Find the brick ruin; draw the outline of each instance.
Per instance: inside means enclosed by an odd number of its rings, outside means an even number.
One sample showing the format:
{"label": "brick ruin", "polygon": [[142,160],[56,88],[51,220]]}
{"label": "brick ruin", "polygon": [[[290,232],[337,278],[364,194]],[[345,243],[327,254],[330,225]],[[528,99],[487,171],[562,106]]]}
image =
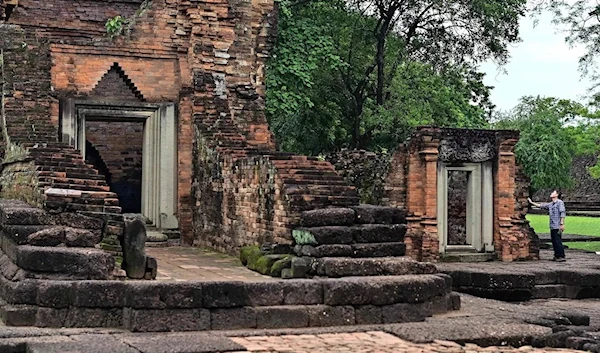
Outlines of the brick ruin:
{"label": "brick ruin", "polygon": [[[102,213],[116,216],[122,212],[141,212],[160,229],[179,228],[184,243],[211,247],[234,255],[241,246],[268,242],[293,243],[292,231],[300,226],[300,213],[311,209],[358,206],[359,196],[329,162],[278,151],[264,114],[264,69],[277,24],[272,1],[246,2],[235,0],[211,2],[195,0],[161,1],[124,0],[119,2],[80,0],[75,3],[59,0],[40,2],[23,0],[15,6],[2,1],[3,21],[0,26],[2,57],[2,102],[4,170],[0,179],[2,197],[19,199],[54,212]],[[472,176],[492,172],[493,192],[488,223],[493,223],[493,238],[481,249],[494,252],[504,261],[535,258],[536,250],[525,234],[524,207],[525,190],[515,180],[520,178],[512,150],[518,136],[511,132],[458,131],[421,128],[406,148],[395,153],[385,189],[386,205],[404,208],[408,211],[407,254],[418,260],[436,261],[441,248],[437,234],[437,196],[438,160],[452,167],[459,162],[490,164],[488,169],[473,169]],[[132,21],[131,32],[110,41],[104,27],[106,20],[118,14]],[[118,236],[119,226],[117,221],[110,229]],[[149,4],[147,11],[137,11]]]}
{"label": "brick ruin", "polygon": [[[453,246],[463,252],[490,253],[505,261],[536,258],[535,240],[525,220],[527,183],[515,162],[513,149],[518,137],[514,132],[420,128],[406,146],[400,148],[394,155],[374,196],[382,195],[382,206],[361,205],[358,192],[328,161],[278,151],[264,114],[264,70],[277,25],[273,1],[202,0],[88,0],[0,1],[1,154],[0,197],[13,200],[0,202],[0,297],[5,303],[0,314],[8,325],[124,327],[136,331],[323,326],[359,323],[379,323],[422,320],[433,313],[456,309],[460,305],[448,276],[438,274],[434,265],[417,261],[436,261]],[[128,212],[142,213],[147,223],[164,232],[179,230],[182,242],[236,255],[245,245],[283,244],[298,257],[285,270],[293,277],[317,274],[331,279],[244,284],[240,282],[172,284],[116,279],[115,259],[96,247],[101,240],[104,250],[127,252],[123,243],[137,241],[126,225],[134,222]],[[467,227],[447,249],[437,228],[444,230],[447,206],[445,170],[464,172],[465,183],[449,187],[467,189],[463,210],[466,220],[480,220],[480,228]],[[112,39],[106,37],[105,21],[117,15],[127,19],[125,34]],[[141,256],[147,265],[136,278],[151,278],[157,264]],[[169,326],[152,325],[168,317]],[[291,312],[301,323],[289,322]]]}
{"label": "brick ruin", "polygon": [[[382,204],[406,209],[408,213],[407,251],[412,257],[422,261],[436,261],[441,253],[451,253],[453,245],[460,251],[493,253],[501,261],[527,260],[538,259],[539,241],[525,218],[528,208],[527,202],[529,181],[516,162],[514,147],[518,139],[518,132],[429,128],[421,128],[412,136],[410,141],[395,152],[386,181],[386,188]],[[466,181],[467,173],[473,180],[473,214],[471,218],[479,223],[473,233],[482,233],[483,239],[473,239],[473,244],[465,244],[465,231],[461,229],[469,218],[465,198],[469,198]],[[438,233],[444,229],[444,216],[448,224],[448,238]]]}

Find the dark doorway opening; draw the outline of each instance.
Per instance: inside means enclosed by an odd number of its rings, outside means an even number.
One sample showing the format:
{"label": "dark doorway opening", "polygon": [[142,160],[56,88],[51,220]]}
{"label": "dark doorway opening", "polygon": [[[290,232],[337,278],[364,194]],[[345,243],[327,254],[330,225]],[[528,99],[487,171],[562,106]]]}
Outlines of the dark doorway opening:
{"label": "dark doorway opening", "polygon": [[142,160],[144,132],[144,121],[128,121],[100,120],[86,120],[85,128],[86,144],[86,160],[107,177],[107,181],[111,191],[118,195],[120,205],[123,213],[141,213],[142,209]]}

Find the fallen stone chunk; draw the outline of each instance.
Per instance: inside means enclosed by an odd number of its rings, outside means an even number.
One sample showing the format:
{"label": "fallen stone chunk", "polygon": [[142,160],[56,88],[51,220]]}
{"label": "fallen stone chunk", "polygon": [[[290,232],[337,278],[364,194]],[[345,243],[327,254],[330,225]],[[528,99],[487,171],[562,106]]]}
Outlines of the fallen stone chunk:
{"label": "fallen stone chunk", "polygon": [[56,224],[74,228],[89,230],[102,230],[104,226],[104,220],[100,218],[91,217],[77,213],[67,213],[65,212],[55,216],[55,220]]}
{"label": "fallen stone chunk", "polygon": [[70,247],[93,247],[97,244],[102,240],[102,231],[98,230],[93,231],[89,230],[73,228],[69,227],[65,227],[65,244]]}
{"label": "fallen stone chunk", "polygon": [[55,246],[65,242],[65,227],[60,226],[56,226],[39,231],[31,234],[27,237],[27,241],[30,245],[41,246]]}
{"label": "fallen stone chunk", "polygon": [[292,278],[306,278],[309,270],[309,264],[307,260],[303,258],[294,258],[292,259],[291,268],[291,273]]}
{"label": "fallen stone chunk", "polygon": [[281,277],[282,270],[286,268],[291,268],[292,260],[293,256],[289,255],[284,258],[279,260],[275,262],[271,268],[270,276],[274,277]]}
{"label": "fallen stone chunk", "polygon": [[250,263],[254,263],[259,257],[263,255],[263,254],[259,247],[257,246],[245,246],[240,249],[240,259],[243,265],[246,266]]}
{"label": "fallen stone chunk", "polygon": [[348,226],[353,224],[355,220],[355,211],[349,208],[328,208],[324,209],[321,209],[306,211],[301,214],[301,223],[303,227],[326,226]]}
{"label": "fallen stone chunk", "polygon": [[0,207],[0,221],[5,225],[43,225],[52,224],[51,220],[48,214],[42,209],[35,208],[31,207]]}
{"label": "fallen stone chunk", "polygon": [[270,255],[265,255],[258,258],[258,260],[254,263],[248,263],[248,268],[252,270],[256,271],[264,275],[269,275],[274,264],[276,262],[283,259],[289,255],[283,254],[268,254]]}

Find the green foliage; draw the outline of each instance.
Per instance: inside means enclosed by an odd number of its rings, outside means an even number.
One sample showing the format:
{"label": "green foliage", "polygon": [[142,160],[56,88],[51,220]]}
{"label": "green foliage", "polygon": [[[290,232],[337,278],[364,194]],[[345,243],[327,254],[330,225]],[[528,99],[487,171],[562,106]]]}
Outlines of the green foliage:
{"label": "green foliage", "polygon": [[515,152],[519,162],[523,167],[525,172],[531,179],[532,189],[537,190],[547,188],[569,188],[573,182],[569,174],[573,156],[577,151],[575,135],[563,126],[567,123],[572,122],[576,117],[587,115],[587,109],[581,104],[567,100],[552,98],[530,97],[524,97],[517,106],[510,112],[502,114],[494,125],[498,129],[515,129],[520,131],[520,139],[515,148]]}
{"label": "green foliage", "polygon": [[124,28],[125,19],[121,16],[119,15],[109,19],[105,24],[106,31],[110,38],[113,38],[117,36],[121,35],[122,32]]}
{"label": "green foliage", "polygon": [[566,32],[565,41],[572,46],[579,45],[583,45],[586,49],[585,54],[580,58],[579,63],[580,70],[584,76],[588,76],[594,83],[592,90],[595,90],[600,84],[600,77],[598,55],[600,51],[600,6],[596,1],[582,0],[532,0],[534,13],[539,14],[543,11],[550,11],[554,16],[554,23],[558,25],[566,27]]}
{"label": "green foliage", "polygon": [[106,32],[108,36],[111,40],[119,36],[124,35],[130,35],[138,19],[144,14],[146,10],[150,8],[152,1],[150,0],[144,0],[141,4],[139,8],[134,15],[128,18],[125,18],[119,15],[108,19],[105,24]]}
{"label": "green foliage", "polygon": [[467,3],[455,0],[428,2],[341,0],[298,2],[285,0],[280,2],[279,34],[267,72],[267,116],[282,149],[307,154],[317,154],[349,147],[375,149],[393,149],[406,138],[414,126],[422,124],[469,127],[485,127],[486,115],[490,111],[489,88],[482,84],[483,75],[473,70],[477,62],[491,58],[503,63],[508,55],[508,44],[518,41],[518,19],[524,13],[525,0],[480,0]]}

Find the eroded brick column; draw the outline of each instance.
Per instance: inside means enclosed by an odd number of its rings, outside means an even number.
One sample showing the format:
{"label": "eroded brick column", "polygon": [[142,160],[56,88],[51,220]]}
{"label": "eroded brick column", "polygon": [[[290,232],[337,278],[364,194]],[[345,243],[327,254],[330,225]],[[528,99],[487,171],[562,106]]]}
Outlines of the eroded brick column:
{"label": "eroded brick column", "polygon": [[421,223],[423,227],[422,250],[422,261],[434,261],[438,259],[439,255],[439,241],[437,229],[437,168],[439,140],[435,139],[430,136],[424,136],[423,139],[424,144],[423,149],[418,153],[424,162],[424,178],[423,182],[424,212]]}
{"label": "eroded brick column", "polygon": [[496,207],[495,212],[496,224],[494,237],[496,252],[499,258],[503,261],[512,261],[519,257],[519,243],[516,235],[513,229],[513,218],[515,207],[515,171],[516,161],[514,151],[514,147],[518,139],[507,139],[500,142],[499,149],[498,164],[494,182],[495,186],[494,199]]}

